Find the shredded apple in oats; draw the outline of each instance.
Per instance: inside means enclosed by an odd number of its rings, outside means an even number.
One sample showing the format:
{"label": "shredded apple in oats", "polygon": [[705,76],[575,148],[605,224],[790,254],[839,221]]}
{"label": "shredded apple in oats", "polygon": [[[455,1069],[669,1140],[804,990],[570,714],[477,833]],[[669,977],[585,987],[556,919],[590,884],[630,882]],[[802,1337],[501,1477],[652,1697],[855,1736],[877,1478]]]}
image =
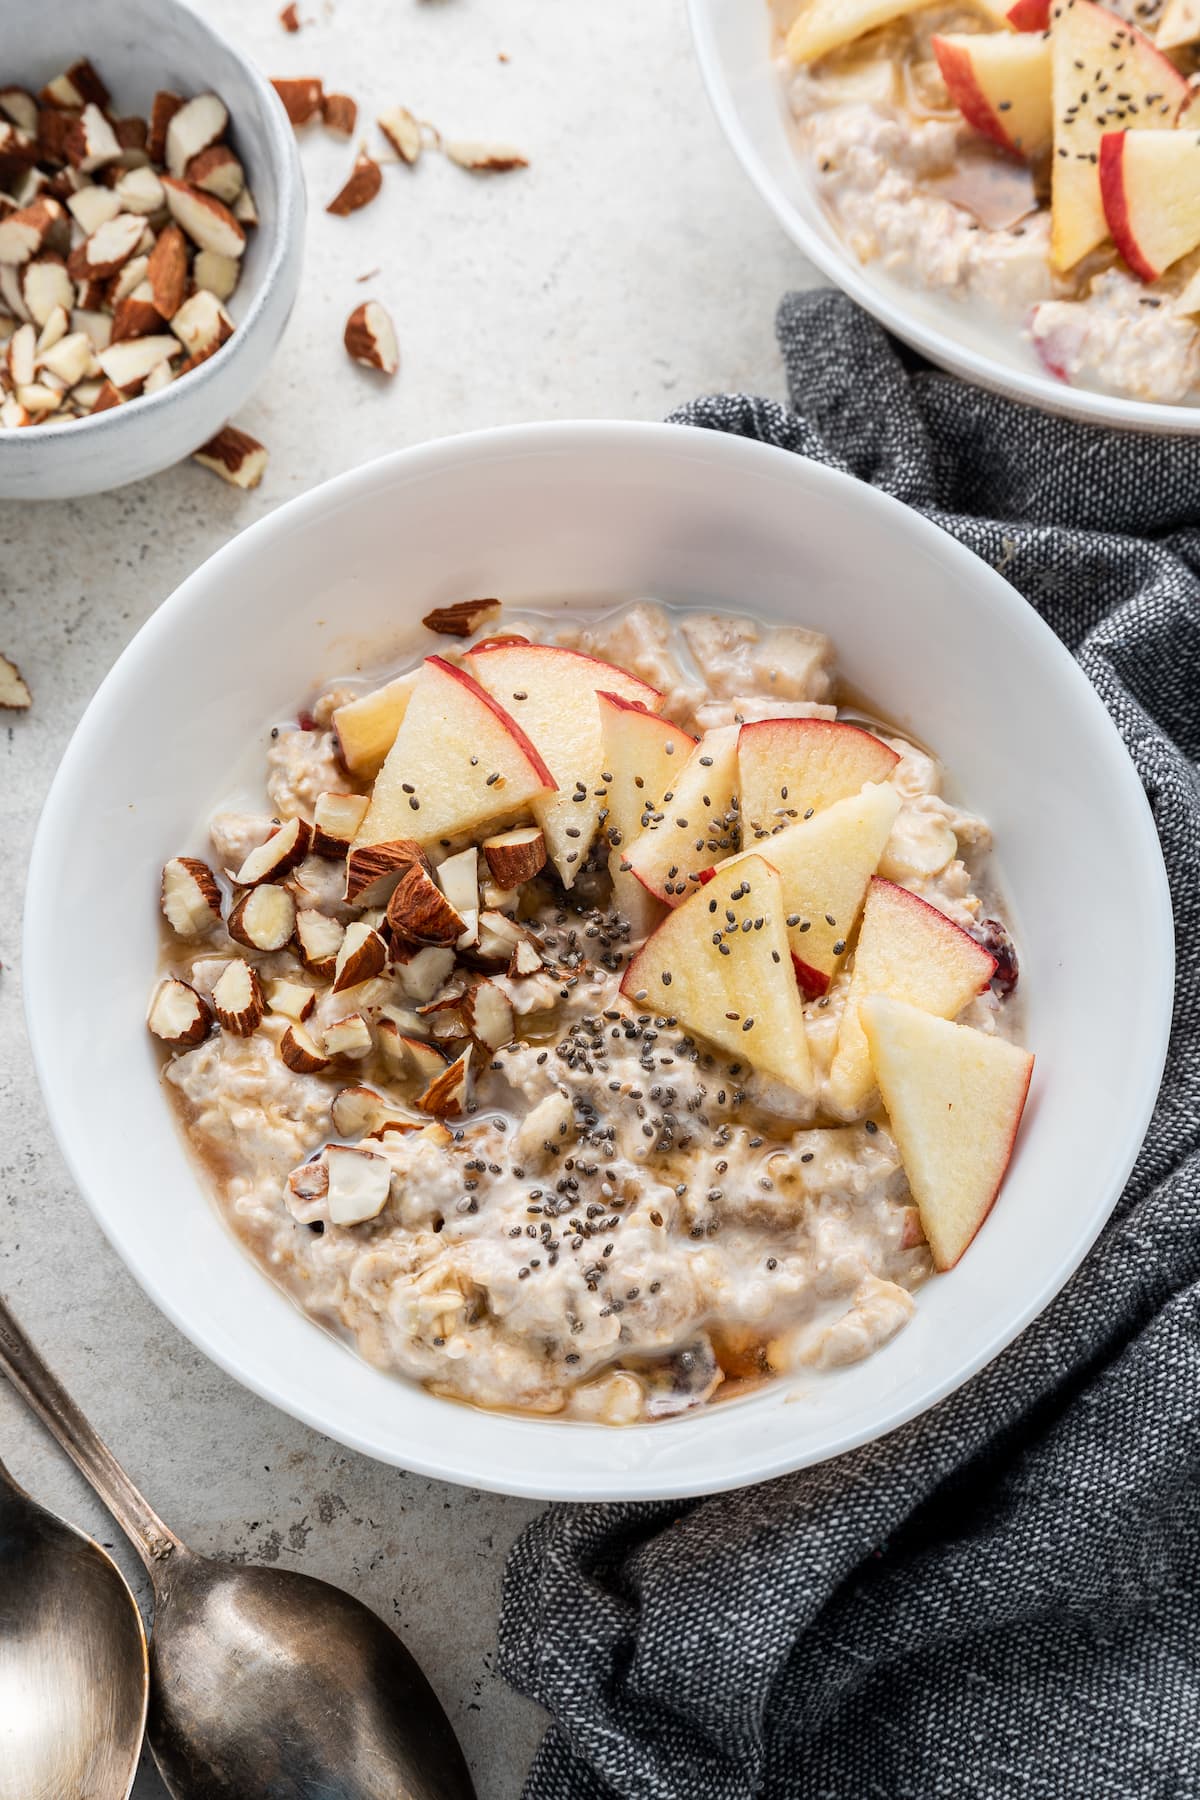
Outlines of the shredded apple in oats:
{"label": "shredded apple in oats", "polygon": [[1019,1121],[1033,1059],[1014,1043],[1016,952],[986,893],[987,825],[940,796],[941,769],[931,753],[838,701],[832,644],[817,632],[640,603],[568,626],[526,613],[498,623],[489,607],[473,640],[438,638],[423,661],[374,687],[357,680],[321,693],[297,722],[270,729],[263,792],[239,795],[209,821],[202,854],[172,858],[162,876],[168,944],[148,1023],[167,1048],[164,1083],[228,1222],[265,1272],[311,1316],[381,1368],[476,1405],[614,1424],[661,1419],[801,1369],[831,1369],[872,1354],[905,1325],[921,1282],[962,1255],[997,1193]]}

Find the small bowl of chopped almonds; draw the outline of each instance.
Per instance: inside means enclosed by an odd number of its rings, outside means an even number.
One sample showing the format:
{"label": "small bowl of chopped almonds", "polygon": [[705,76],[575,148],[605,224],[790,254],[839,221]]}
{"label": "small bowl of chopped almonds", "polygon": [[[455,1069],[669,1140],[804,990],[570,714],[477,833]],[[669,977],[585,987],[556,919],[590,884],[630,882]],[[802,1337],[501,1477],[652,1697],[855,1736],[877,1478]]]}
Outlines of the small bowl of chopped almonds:
{"label": "small bowl of chopped almonds", "polygon": [[0,499],[59,499],[125,486],[198,451],[237,485],[255,486],[267,458],[260,445],[226,424],[264,374],[296,299],[303,246],[304,189],[293,134],[272,85],[204,22],[176,0],[62,0],[51,9],[23,9],[6,34],[0,73]]}

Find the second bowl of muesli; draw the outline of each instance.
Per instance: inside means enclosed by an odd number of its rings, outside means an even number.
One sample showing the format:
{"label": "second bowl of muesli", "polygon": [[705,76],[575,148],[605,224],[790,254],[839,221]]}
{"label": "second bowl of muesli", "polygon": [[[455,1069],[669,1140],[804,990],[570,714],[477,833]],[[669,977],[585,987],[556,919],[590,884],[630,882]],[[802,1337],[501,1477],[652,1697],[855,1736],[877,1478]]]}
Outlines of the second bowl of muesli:
{"label": "second bowl of muesli", "polygon": [[1021,1042],[1017,956],[989,871],[987,822],[941,797],[941,769],[929,750],[855,706],[838,706],[834,645],[819,631],[643,602],[570,626],[484,598],[436,610],[425,622],[440,644],[390,680],[327,685],[298,719],[273,724],[257,791],[208,819],[206,855],[170,857],[161,876],[165,966],[150,1000],[148,1028],[165,1045],[164,1087],[227,1223],[296,1304],[379,1367],[475,1405],[616,1424],[662,1419],[747,1392],[775,1376],[842,1366],[879,1350],[908,1322],[924,1280],[957,1264],[994,1202],[1015,1143],[1034,1061]]}

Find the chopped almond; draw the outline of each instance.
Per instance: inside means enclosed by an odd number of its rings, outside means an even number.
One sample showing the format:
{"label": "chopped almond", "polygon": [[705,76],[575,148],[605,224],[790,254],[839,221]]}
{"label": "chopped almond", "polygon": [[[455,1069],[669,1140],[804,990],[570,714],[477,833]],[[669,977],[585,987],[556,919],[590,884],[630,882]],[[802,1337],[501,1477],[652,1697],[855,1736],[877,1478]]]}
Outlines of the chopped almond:
{"label": "chopped almond", "polygon": [[212,1008],[220,1025],[234,1036],[251,1036],[261,1022],[265,1011],[265,997],[256,971],[241,958],[229,962],[212,989]]}
{"label": "chopped almond", "polygon": [[172,977],[162,981],[153,995],[147,1015],[147,1024],[152,1033],[173,1047],[186,1048],[196,1045],[207,1035],[212,1023],[212,1010],[194,988],[180,979]]}
{"label": "chopped almond", "polygon": [[314,808],[312,853],[334,861],[346,857],[368,807],[369,799],[364,795],[332,792],[319,795]]}
{"label": "chopped almond", "polygon": [[288,1068],[298,1074],[314,1074],[322,1072],[329,1067],[330,1057],[321,1049],[308,1031],[299,1022],[293,1022],[287,1028],[280,1039],[279,1048],[280,1057]]}
{"label": "chopped almond", "polygon": [[414,1103],[420,1110],[436,1117],[445,1117],[464,1112],[467,1102],[472,1048],[469,1044],[456,1061],[434,1077]]}
{"label": "chopped almond", "polygon": [[152,290],[155,307],[165,320],[170,320],[183,302],[187,284],[187,247],[181,228],[173,222],[163,228],[150,255],[146,271],[146,278]]}
{"label": "chopped almond", "polygon": [[331,1145],[324,1151],[329,1173],[327,1202],[330,1220],[334,1225],[347,1226],[368,1221],[380,1214],[390,1194],[391,1166],[385,1157],[356,1146]]}
{"label": "chopped almond", "polygon": [[537,826],[519,828],[484,840],[482,849],[493,879],[504,889],[511,889],[535,877],[545,865],[547,854],[543,833]]}
{"label": "chopped almond", "polygon": [[493,1052],[511,1042],[514,1034],[514,1008],[508,996],[493,982],[484,980],[470,990],[466,1012],[467,1023],[472,1037],[485,1052]]}
{"label": "chopped almond", "polygon": [[313,831],[306,821],[297,816],[286,821],[260,846],[249,854],[238,871],[235,878],[239,886],[254,886],[266,881],[276,881],[304,860],[310,849]]}
{"label": "chopped almond", "polygon": [[230,912],[227,925],[230,936],[248,947],[267,953],[279,951],[290,942],[295,930],[296,908],[292,894],[285,888],[274,883],[266,882],[247,890],[238,898]]}
{"label": "chopped almond", "polygon": [[289,0],[288,4],[283,7],[279,14],[279,20],[284,30],[290,34],[295,34],[301,29],[301,25],[296,0]]}
{"label": "chopped almond", "polygon": [[217,142],[190,159],[184,171],[184,178],[192,186],[215,197],[228,206],[233,206],[245,183],[243,166],[227,144]]}
{"label": "chopped almond", "polygon": [[155,94],[152,105],[146,149],[152,163],[162,166],[166,160],[166,136],[172,119],[185,103],[183,97],[168,90],[160,90]]}
{"label": "chopped almond", "polygon": [[192,454],[194,461],[218,474],[230,484],[246,490],[258,487],[267,466],[268,452],[262,444],[240,429],[227,425],[213,439]]}
{"label": "chopped almond", "polygon": [[415,840],[399,839],[374,844],[354,846],[348,855],[345,897],[348,904],[371,905],[385,903],[401,873],[414,862],[424,860],[424,850]]}
{"label": "chopped almond", "polygon": [[164,161],[171,177],[182,178],[190,162],[223,137],[229,122],[228,110],[216,94],[202,93],[191,98],[173,112],[165,132]]}
{"label": "chopped almond", "polygon": [[323,978],[332,978],[345,929],[340,922],[315,909],[302,907],[296,914],[296,935],[302,961],[311,972]]}
{"label": "chopped almond", "polygon": [[272,80],[271,84],[281,101],[292,125],[296,127],[303,126],[319,114],[323,95],[322,82],[316,78],[282,78]]}
{"label": "chopped almond", "polygon": [[191,186],[183,180],[167,175],[162,178],[168,208],[173,218],[198,248],[234,258],[241,257],[245,246],[245,232],[229,208],[213,195]]}
{"label": "chopped almond", "polygon": [[345,1138],[358,1138],[365,1135],[380,1136],[387,1130],[409,1130],[420,1129],[416,1122],[404,1119],[383,1096],[367,1086],[354,1086],[340,1089],[331,1102],[332,1123],[339,1135]]}
{"label": "chopped almond", "polygon": [[387,947],[380,933],[364,922],[356,921],[347,926],[335,963],[334,993],[342,992],[378,975],[383,971],[387,961]]}
{"label": "chopped almond", "polygon": [[360,152],[348,179],[326,208],[327,212],[335,216],[346,216],[366,206],[377,197],[382,185],[382,172],[378,164],[364,153]]}
{"label": "chopped almond", "polygon": [[399,1075],[418,1078],[426,1085],[446,1069],[448,1059],[446,1053],[440,1048],[411,1033],[404,1032],[396,1020],[384,1014],[378,1022],[377,1031],[380,1050],[389,1066]]}
{"label": "chopped almond", "polygon": [[420,123],[411,112],[399,106],[377,117],[377,123],[380,131],[400,159],[410,166],[415,165],[419,159],[423,146],[423,135]]}
{"label": "chopped almond", "polygon": [[112,317],[110,343],[117,343],[158,333],[164,321],[153,299],[147,283],[143,283],[139,289],[119,302]]}
{"label": "chopped almond", "polygon": [[272,1012],[280,1014],[297,1023],[307,1020],[314,1010],[317,996],[315,989],[303,983],[280,978],[269,982],[266,990],[268,1004]]}
{"label": "chopped almond", "polygon": [[322,1043],[327,1056],[350,1060],[359,1060],[370,1054],[373,1047],[373,1039],[369,1026],[360,1014],[354,1013],[328,1026],[322,1034]]}
{"label": "chopped almond", "polygon": [[525,938],[514,947],[509,967],[509,976],[524,976],[536,974],[544,965],[541,953],[531,938]]}
{"label": "chopped almond", "polygon": [[406,941],[431,945],[453,945],[464,931],[464,921],[436,883],[427,861],[423,858],[409,863],[400,876],[387,905],[387,924],[395,936]]}
{"label": "chopped almond", "polygon": [[32,706],[32,694],[17,665],[7,657],[0,653],[0,709],[15,711],[26,711]]}
{"label": "chopped almond", "polygon": [[468,637],[482,626],[499,618],[502,602],[494,598],[460,601],[449,606],[436,608],[424,616],[422,623],[429,630],[446,635]]}
{"label": "chopped almond", "polygon": [[214,874],[205,861],[189,857],[176,857],[167,862],[163,869],[161,883],[161,909],[175,933],[183,937],[196,937],[210,931],[221,923],[221,894]]}
{"label": "chopped almond", "polygon": [[351,96],[339,93],[323,94],[321,111],[324,127],[334,133],[347,138],[352,137],[356,126],[358,110],[357,104]]}
{"label": "chopped almond", "polygon": [[399,352],[394,326],[386,310],[377,301],[368,301],[355,308],[348,317],[344,330],[344,346],[353,360],[390,377],[397,372],[399,365]]}
{"label": "chopped almond", "polygon": [[459,166],[476,173],[497,174],[527,167],[528,159],[520,152],[506,146],[494,145],[462,140],[445,141],[442,147],[447,157]]}
{"label": "chopped almond", "polygon": [[62,206],[54,199],[39,197],[29,205],[9,214],[0,221],[0,264],[22,264],[37,254],[55,237],[61,238],[66,228],[67,216]]}

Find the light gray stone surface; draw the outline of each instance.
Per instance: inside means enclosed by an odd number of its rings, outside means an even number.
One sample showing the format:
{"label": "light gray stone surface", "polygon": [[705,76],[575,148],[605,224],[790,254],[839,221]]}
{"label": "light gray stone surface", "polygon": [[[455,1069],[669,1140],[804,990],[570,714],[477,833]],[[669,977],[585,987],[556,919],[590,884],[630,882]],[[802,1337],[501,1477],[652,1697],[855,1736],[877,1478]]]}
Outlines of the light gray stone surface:
{"label": "light gray stone surface", "polygon": [[[229,536],[297,493],[386,449],[469,428],[542,417],[660,416],[696,393],[721,389],[781,390],[771,319],[781,291],[814,278],[755,198],[720,137],[695,72],[680,0],[301,0],[302,33],[285,35],[272,0],[207,0],[206,14],[274,75],[314,73],[359,98],[365,135],[376,110],[403,103],[453,135],[516,143],[532,158],[525,173],[478,179],[433,156],[415,171],[389,167],[380,201],[350,220],[325,216],[353,149],[312,127],[302,145],[311,201],[306,277],[294,317],[266,383],[237,419],[272,451],[264,486],[247,497],[188,465],[136,488],[52,509],[0,506],[0,647],[20,663],[36,694],[30,717],[0,717],[0,1289],[164,1516],[199,1549],[285,1563],[348,1586],[397,1626],[429,1673],[462,1737],[484,1800],[516,1797],[542,1722],[494,1673],[494,1626],[504,1551],[537,1507],[395,1473],[340,1448],[245,1393],[197,1354],[144,1298],[95,1227],[49,1136],[21,1022],[20,931],[23,874],[41,801],[70,731],[112,660],[162,599]],[[0,1455],[36,1495],[113,1545],[113,1525],[8,1391],[0,1387]],[[344,317],[365,296],[379,296],[394,314],[404,363],[392,385],[350,366],[340,343]],[[79,942],[65,950],[87,964],[87,869],[79,870]],[[90,1019],[81,976],[80,1027],[95,1032],[98,1080],[103,1080],[103,1021]],[[164,1794],[149,1768],[136,1785],[137,1800]],[[170,780],[170,745],[146,745]]]}

